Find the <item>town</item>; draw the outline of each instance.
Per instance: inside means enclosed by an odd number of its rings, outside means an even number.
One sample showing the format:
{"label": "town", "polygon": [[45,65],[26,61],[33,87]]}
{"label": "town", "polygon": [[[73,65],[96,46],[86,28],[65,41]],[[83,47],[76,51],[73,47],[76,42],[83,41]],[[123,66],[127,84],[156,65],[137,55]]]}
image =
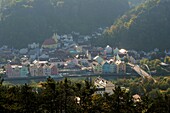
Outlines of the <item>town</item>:
{"label": "town", "polygon": [[[89,42],[92,37],[88,36],[83,36],[78,33],[74,32],[72,34],[64,35],[60,35],[60,36],[55,33],[49,38],[48,38],[41,44],[33,42],[32,44],[28,44],[28,46],[24,48],[18,49],[10,48],[5,45],[0,48],[0,68],[1,76],[8,78],[32,77],[37,77],[46,76],[57,77],[83,75],[108,75],[112,76],[113,75],[117,76],[120,75],[129,75],[136,74],[135,72],[142,76],[141,72],[143,71],[141,68],[137,70],[136,68],[132,69],[136,65],[140,65],[144,67],[142,68],[147,68],[147,74],[145,71],[145,75],[157,74],[158,70],[154,69],[146,64],[150,60],[156,59],[157,63],[164,71],[165,69],[167,74],[169,71],[169,66],[168,55],[170,55],[170,51],[166,50],[162,52],[157,48],[150,52],[130,50],[125,49],[116,47],[111,47],[107,44],[105,48],[99,47],[93,47]],[[97,42],[97,37],[93,37],[93,41],[95,38]],[[141,64],[141,62],[147,61],[147,62]],[[100,32],[96,34],[100,36]],[[151,71],[149,67],[152,69]]]}
{"label": "town", "polygon": [[0,0],[0,91],[0,113],[170,113],[170,31],[170,0]]}

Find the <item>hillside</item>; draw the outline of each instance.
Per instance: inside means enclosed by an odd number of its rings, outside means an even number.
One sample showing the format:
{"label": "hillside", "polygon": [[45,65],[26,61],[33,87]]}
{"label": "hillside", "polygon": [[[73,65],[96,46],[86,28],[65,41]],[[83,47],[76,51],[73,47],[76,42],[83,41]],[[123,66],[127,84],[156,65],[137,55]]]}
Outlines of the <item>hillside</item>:
{"label": "hillside", "polygon": [[146,1],[149,1],[147,0],[128,0],[130,7],[133,7],[142,3]]}
{"label": "hillside", "polygon": [[0,46],[4,45],[4,44],[15,47],[26,47],[28,43],[37,42],[41,43],[44,39],[48,38],[55,32],[59,33],[57,34],[71,33],[72,31],[79,32],[82,34],[90,34],[100,27],[104,27],[112,25],[115,19],[119,17],[126,11],[129,9],[128,0],[0,0]]}
{"label": "hillside", "polygon": [[97,45],[105,46],[103,42],[104,42],[113,46],[117,46],[121,48],[133,49],[140,50],[150,50],[155,48],[159,48],[163,50],[166,49],[170,49],[170,37],[169,39],[170,33],[170,5],[170,0],[149,0],[149,2],[145,3],[133,8],[116,21],[115,22],[109,29],[107,29],[103,36],[99,40]]}

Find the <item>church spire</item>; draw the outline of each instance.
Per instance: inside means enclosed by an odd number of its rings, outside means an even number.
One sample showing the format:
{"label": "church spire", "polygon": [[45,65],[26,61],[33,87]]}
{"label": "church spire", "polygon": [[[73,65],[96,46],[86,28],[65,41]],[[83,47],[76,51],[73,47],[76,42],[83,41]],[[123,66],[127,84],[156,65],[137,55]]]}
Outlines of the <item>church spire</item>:
{"label": "church spire", "polygon": [[57,44],[58,40],[58,36],[57,33],[54,33],[52,37],[56,42]]}

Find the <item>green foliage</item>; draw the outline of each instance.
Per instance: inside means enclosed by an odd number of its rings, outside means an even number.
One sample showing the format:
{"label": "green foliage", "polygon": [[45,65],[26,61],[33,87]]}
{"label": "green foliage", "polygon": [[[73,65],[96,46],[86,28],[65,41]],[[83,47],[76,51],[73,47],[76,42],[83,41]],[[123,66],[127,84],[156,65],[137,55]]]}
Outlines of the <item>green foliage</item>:
{"label": "green foliage", "polygon": [[120,85],[118,86],[129,88],[129,90],[131,93],[132,94],[137,94],[144,95],[146,94],[151,95],[149,94],[157,95],[156,92],[156,91],[160,93],[160,92],[163,93],[167,93],[168,95],[169,89],[168,89],[170,86],[170,78],[168,77],[157,77],[155,78],[157,82],[156,83],[152,80],[148,79],[145,79],[137,78],[133,80],[131,79],[120,79],[115,81],[115,84]]}
{"label": "green foliage", "polygon": [[[76,82],[74,83],[66,78],[62,81],[55,82],[52,78],[47,78],[47,80],[39,85],[41,85],[41,87],[34,88],[27,84],[19,86],[8,86],[0,85],[0,112],[3,113],[31,113],[59,113],[63,112],[68,113],[78,113],[76,112],[83,113],[154,113],[159,112],[168,113],[168,108],[170,104],[170,97],[167,92],[167,94],[163,94],[158,88],[152,89],[156,85],[151,82],[153,81],[146,81],[137,85],[133,83],[141,79],[118,81],[126,82],[130,87],[135,87],[133,89],[139,89],[138,85],[139,86],[144,88],[148,86],[152,88],[146,92],[142,93],[138,92],[134,92],[141,95],[141,99],[137,102],[134,101],[133,94],[134,93],[130,88],[130,92],[128,92],[124,89],[120,89],[122,88],[117,85],[113,91],[115,93],[111,94],[106,93],[102,96],[94,93],[96,89],[95,89],[93,85],[86,81],[80,82]],[[158,78],[160,82],[169,82],[169,78],[160,77]],[[80,97],[80,102],[76,101],[76,97]],[[159,83],[156,84],[159,85]]]}
{"label": "green foliage", "polygon": [[[140,60],[140,64],[142,68],[150,73],[149,71],[155,71],[157,75],[162,74],[160,75],[164,75],[168,73],[169,73],[169,69],[165,67],[161,66],[161,60],[157,59],[150,60],[145,58],[145,59]],[[167,62],[168,61],[168,57],[164,57],[166,58],[163,60]],[[148,70],[146,66],[150,67],[149,68],[149,70]]]}
{"label": "green foliage", "polygon": [[113,26],[110,27],[98,42],[99,43],[97,44],[102,46],[102,41],[103,43],[105,39],[109,37],[109,39],[111,46],[117,46],[123,48],[141,50],[150,50],[156,48],[162,49],[162,50],[170,48],[169,43],[170,43],[170,39],[168,38],[169,34],[170,25],[168,19],[169,21],[170,16],[169,11],[170,9],[169,4],[170,6],[170,1],[168,0],[148,0],[148,1],[140,5],[133,8],[122,16],[114,22]]}
{"label": "green foliage", "polygon": [[154,96],[154,100],[151,105],[147,111],[149,113],[151,112],[156,113],[160,112],[163,113],[168,113],[169,111],[169,105],[170,99],[167,95],[163,95],[158,91],[155,90],[156,94],[155,92],[154,95],[151,96]]}
{"label": "green foliage", "polygon": [[0,86],[1,86],[4,80],[3,77],[2,79],[0,75]]}

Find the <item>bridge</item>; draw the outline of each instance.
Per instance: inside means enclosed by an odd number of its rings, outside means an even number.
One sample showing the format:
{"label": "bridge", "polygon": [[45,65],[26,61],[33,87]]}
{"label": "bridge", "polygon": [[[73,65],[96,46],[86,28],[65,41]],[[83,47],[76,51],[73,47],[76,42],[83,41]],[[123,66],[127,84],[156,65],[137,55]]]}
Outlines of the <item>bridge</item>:
{"label": "bridge", "polygon": [[154,80],[155,83],[157,81],[150,75],[152,74],[149,74],[145,71],[138,66],[140,65],[135,65],[131,63],[127,63],[130,67],[131,65],[131,68],[135,71],[141,76],[145,79],[146,77],[146,79],[150,79]]}

